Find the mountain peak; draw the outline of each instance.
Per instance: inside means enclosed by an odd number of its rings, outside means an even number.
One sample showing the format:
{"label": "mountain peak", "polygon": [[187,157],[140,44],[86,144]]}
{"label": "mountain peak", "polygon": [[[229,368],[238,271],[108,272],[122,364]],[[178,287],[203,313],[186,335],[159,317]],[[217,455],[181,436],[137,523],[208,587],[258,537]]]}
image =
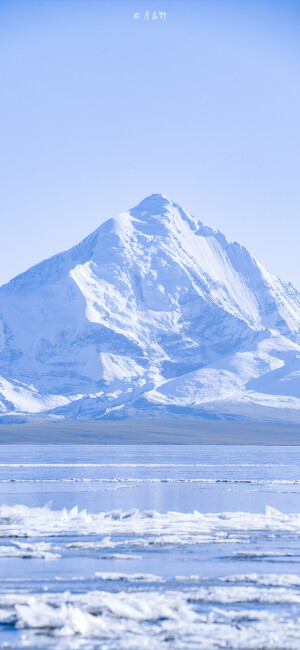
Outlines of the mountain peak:
{"label": "mountain peak", "polygon": [[182,229],[182,220],[188,223],[191,230],[195,232],[198,228],[204,226],[201,222],[197,220],[184,210],[176,203],[171,200],[164,194],[153,194],[144,198],[144,199],[129,211],[130,215],[142,221],[146,221],[153,226],[153,219],[161,223],[163,222],[165,227],[165,233],[169,232],[170,227],[172,231],[175,223],[177,223],[177,228]]}
{"label": "mountain peak", "polygon": [[175,205],[167,196],[163,194],[159,194],[155,193],[148,196],[143,199],[135,206],[134,206],[133,210],[137,210],[140,212],[145,211],[146,213],[150,213],[155,214],[155,212],[159,212],[165,208],[166,206],[171,207],[169,206]]}

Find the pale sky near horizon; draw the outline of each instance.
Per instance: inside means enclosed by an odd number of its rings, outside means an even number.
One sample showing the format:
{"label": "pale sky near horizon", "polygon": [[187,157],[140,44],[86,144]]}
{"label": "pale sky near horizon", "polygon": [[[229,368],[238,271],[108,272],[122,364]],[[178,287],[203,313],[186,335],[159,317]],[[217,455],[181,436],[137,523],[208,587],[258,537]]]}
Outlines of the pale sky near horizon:
{"label": "pale sky near horizon", "polygon": [[[135,205],[150,193],[163,193],[209,225],[219,228],[231,240],[243,244],[272,272],[300,287],[300,194],[299,189],[300,167],[300,0],[294,0],[129,0],[0,0],[1,154],[1,190],[0,285],[38,262],[77,243],[108,218]],[[152,20],[153,11],[166,13],[166,17]],[[143,18],[146,11],[150,12],[150,20]]]}

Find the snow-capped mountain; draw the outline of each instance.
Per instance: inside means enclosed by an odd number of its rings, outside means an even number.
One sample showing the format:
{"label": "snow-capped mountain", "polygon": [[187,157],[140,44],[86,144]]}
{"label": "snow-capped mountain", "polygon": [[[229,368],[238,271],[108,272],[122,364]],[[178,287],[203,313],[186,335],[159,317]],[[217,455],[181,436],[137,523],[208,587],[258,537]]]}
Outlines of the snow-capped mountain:
{"label": "snow-capped mountain", "polygon": [[300,294],[295,288],[267,272],[241,245],[228,242],[220,232],[206,226],[164,196],[156,194],[147,198],[134,208],[108,220],[78,245],[31,268],[0,288],[0,407],[3,419],[13,413],[52,419],[138,417],[145,415],[213,415],[224,417],[284,418],[286,413],[297,419],[300,413]]}

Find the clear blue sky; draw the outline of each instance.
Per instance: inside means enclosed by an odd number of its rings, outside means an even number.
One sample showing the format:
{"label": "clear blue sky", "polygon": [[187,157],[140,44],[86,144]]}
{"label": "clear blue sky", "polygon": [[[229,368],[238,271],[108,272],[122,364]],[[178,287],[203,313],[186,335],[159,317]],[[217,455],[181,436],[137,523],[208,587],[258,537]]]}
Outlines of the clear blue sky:
{"label": "clear blue sky", "polygon": [[[196,0],[103,1],[76,0],[0,0],[1,143],[0,242],[0,284],[37,262],[78,242],[107,218],[134,205],[150,193],[164,193],[206,223],[222,230],[229,239],[242,243],[271,271],[300,287],[300,194],[299,190],[300,168],[300,1]],[[146,11],[166,11],[166,20],[146,21],[143,17]],[[141,14],[139,21],[133,18],[134,11]]]}

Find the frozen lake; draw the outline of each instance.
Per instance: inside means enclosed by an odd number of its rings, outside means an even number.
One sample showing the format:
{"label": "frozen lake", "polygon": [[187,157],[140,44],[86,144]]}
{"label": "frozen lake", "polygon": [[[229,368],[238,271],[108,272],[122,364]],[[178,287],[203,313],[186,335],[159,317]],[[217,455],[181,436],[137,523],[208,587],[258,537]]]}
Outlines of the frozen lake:
{"label": "frozen lake", "polygon": [[251,650],[274,649],[298,650],[300,633],[300,506],[300,447],[209,446],[83,445],[1,445],[0,468],[0,648],[37,648],[123,650],[198,649],[209,650],[219,648]]}

